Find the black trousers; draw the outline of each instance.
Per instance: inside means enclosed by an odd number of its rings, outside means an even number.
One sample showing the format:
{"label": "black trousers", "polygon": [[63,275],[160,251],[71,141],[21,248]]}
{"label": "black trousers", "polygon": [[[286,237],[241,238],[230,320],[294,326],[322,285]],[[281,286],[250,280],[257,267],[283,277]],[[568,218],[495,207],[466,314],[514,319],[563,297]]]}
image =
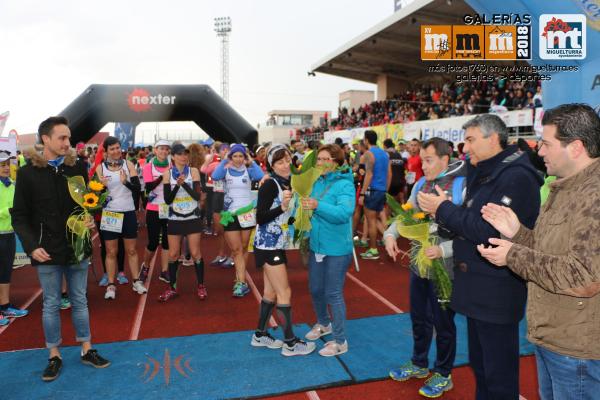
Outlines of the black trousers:
{"label": "black trousers", "polygon": [[468,317],[468,343],[470,364],[476,379],[476,400],[519,400],[519,323],[507,324],[497,324],[474,319]]}
{"label": "black trousers", "polygon": [[11,280],[13,265],[16,252],[16,241],[14,233],[7,233],[5,234],[0,234],[0,284],[9,284]]}
{"label": "black trousers", "polygon": [[437,372],[446,377],[450,374],[454,363],[456,352],[456,329],[454,321],[455,312],[448,307],[445,311],[441,308],[436,296],[433,281],[421,278],[411,271],[410,278],[410,313],[412,325],[414,343],[412,360],[413,364],[421,368],[428,368],[428,355],[433,336],[433,330],[435,326],[436,338],[436,359],[434,365],[433,372]]}

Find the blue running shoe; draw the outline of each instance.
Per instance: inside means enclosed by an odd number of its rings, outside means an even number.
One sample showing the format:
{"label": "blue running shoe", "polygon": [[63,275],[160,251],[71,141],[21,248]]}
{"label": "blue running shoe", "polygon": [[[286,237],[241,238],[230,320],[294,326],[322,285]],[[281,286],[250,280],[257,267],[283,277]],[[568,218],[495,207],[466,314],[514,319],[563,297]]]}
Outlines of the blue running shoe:
{"label": "blue running shoe", "polygon": [[11,321],[7,318],[3,317],[0,315],[0,326],[5,326],[9,324],[10,322]]}
{"label": "blue running shoe", "polygon": [[250,289],[247,283],[237,281],[239,282],[236,282],[233,288],[233,296],[236,297],[243,297],[250,292]]}
{"label": "blue running shoe", "polygon": [[125,275],[124,272],[119,272],[117,276],[117,280],[120,285],[123,285],[129,283],[129,281]]}
{"label": "blue running shoe", "polygon": [[453,383],[450,375],[447,377],[445,377],[440,374],[436,372],[426,381],[424,386],[419,389],[419,394],[428,398],[436,398],[442,396],[444,392],[451,390],[453,387]]}
{"label": "blue running shoe", "polygon": [[429,370],[426,368],[421,368],[414,365],[410,360],[408,362],[396,369],[390,371],[389,375],[393,380],[400,381],[405,381],[412,378],[417,378],[421,379],[426,378],[429,374]]}
{"label": "blue running shoe", "polygon": [[16,308],[11,305],[6,309],[1,311],[0,314],[1,314],[5,317],[16,318],[23,317],[27,315],[28,315],[28,310],[23,310]]}
{"label": "blue running shoe", "polygon": [[106,273],[104,273],[100,281],[99,282],[99,286],[104,287],[108,286],[108,278]]}

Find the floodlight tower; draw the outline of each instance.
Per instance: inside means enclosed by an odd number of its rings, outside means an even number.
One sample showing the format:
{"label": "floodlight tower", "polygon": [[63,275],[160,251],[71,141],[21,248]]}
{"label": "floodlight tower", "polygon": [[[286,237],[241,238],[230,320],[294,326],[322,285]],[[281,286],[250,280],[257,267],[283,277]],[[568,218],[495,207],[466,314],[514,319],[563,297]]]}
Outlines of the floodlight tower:
{"label": "floodlight tower", "polygon": [[219,17],[214,19],[215,23],[214,29],[221,41],[221,69],[220,73],[221,81],[221,94],[223,99],[228,103],[229,97],[229,36],[232,30],[231,19],[230,17]]}

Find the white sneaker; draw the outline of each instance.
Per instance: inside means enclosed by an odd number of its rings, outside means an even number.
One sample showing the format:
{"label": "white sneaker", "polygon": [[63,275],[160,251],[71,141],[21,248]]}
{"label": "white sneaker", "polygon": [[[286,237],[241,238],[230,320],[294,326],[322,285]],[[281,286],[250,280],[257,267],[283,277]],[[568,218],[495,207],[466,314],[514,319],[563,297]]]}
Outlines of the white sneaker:
{"label": "white sneaker", "polygon": [[253,334],[251,342],[251,346],[258,347],[266,347],[272,349],[279,349],[283,347],[283,341],[276,339],[268,333],[260,337],[257,337],[256,334]]}
{"label": "white sneaker", "polygon": [[294,341],[292,346],[288,346],[285,342],[283,345],[282,350],[282,355],[286,356],[290,356],[307,355],[311,353],[315,350],[316,346],[314,342],[305,342],[297,338]]}
{"label": "white sneaker", "polygon": [[325,345],[319,352],[320,356],[329,357],[340,355],[346,353],[348,350],[348,345],[346,340],[343,344],[339,344],[334,341],[328,341]]}
{"label": "white sneaker", "polygon": [[110,284],[107,288],[104,297],[106,300],[113,299],[113,301],[116,297],[116,286],[113,285],[115,284]]}
{"label": "white sneaker", "polygon": [[327,335],[332,333],[332,327],[331,323],[326,326],[316,323],[312,328],[305,336],[306,339],[311,340],[316,340],[323,336]]}
{"label": "white sneaker", "polygon": [[147,290],[142,281],[138,280],[133,283],[132,288],[135,291],[139,294],[141,295],[147,293]]}

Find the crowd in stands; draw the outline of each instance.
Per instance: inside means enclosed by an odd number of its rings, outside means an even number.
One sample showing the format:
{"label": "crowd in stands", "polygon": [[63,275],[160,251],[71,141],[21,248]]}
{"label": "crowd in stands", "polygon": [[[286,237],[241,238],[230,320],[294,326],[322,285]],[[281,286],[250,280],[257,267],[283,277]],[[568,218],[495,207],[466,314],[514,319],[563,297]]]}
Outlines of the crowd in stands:
{"label": "crowd in stands", "polygon": [[421,85],[402,94],[397,94],[384,101],[375,101],[355,109],[339,108],[338,113],[338,118],[330,120],[330,129],[337,130],[374,126],[391,123],[402,123],[467,115],[541,107],[542,103],[541,82],[529,82],[525,83],[500,80],[494,83],[482,82],[467,85],[452,83],[446,83],[441,86],[429,85]]}

